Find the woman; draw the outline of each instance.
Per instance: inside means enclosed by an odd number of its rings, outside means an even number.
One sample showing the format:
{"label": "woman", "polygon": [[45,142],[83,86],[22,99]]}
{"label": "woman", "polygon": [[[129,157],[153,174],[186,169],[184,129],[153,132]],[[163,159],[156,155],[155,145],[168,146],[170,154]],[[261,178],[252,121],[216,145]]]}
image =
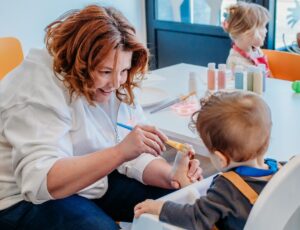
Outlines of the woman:
{"label": "woman", "polygon": [[[172,174],[172,167],[161,158],[157,157],[165,149],[164,142],[168,138],[154,127],[147,125],[135,125],[146,121],[139,104],[135,103],[132,90],[135,86],[133,76],[143,74],[147,71],[148,52],[144,46],[137,41],[134,29],[120,13],[113,9],[93,5],[70,13],[47,27],[46,40],[47,50],[33,49],[23,63],[0,83],[0,150],[1,154],[0,167],[0,226],[6,229],[20,228],[39,229],[75,229],[118,229],[114,220],[131,220],[133,216],[133,206],[146,198],[157,198],[169,192],[180,184]],[[198,161],[192,160],[190,164],[189,173],[191,180],[200,179],[201,173]],[[131,132],[116,126],[116,121],[136,126]]]}

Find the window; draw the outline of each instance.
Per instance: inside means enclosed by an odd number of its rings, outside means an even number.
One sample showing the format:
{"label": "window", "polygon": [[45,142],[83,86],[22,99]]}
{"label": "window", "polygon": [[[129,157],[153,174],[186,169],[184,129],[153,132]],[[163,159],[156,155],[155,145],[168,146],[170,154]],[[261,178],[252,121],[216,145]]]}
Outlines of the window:
{"label": "window", "polygon": [[192,23],[208,25],[214,25],[218,26],[221,25],[221,21],[224,20],[222,16],[224,12],[226,7],[237,2],[237,0],[156,0],[157,12],[156,19],[160,20],[178,22]]}
{"label": "window", "polygon": [[[223,14],[226,8],[230,5],[240,1],[253,2],[264,6],[269,10],[271,17],[268,27],[268,35],[265,42],[265,48],[272,49],[286,49],[283,37],[284,37],[289,50],[296,49],[300,50],[296,44],[296,34],[300,32],[300,0],[146,0],[147,25],[147,34],[148,46],[153,56],[151,68],[158,68],[182,62],[194,64],[205,65],[209,62],[224,63],[228,55],[228,51],[231,45],[231,41],[220,25],[224,19]],[[218,55],[213,55],[218,52]]]}
{"label": "window", "polygon": [[277,0],[276,3],[276,7],[275,34],[275,49],[287,48],[284,45],[291,46],[289,49],[295,50],[298,46],[296,44],[296,34],[300,32],[300,0]]}

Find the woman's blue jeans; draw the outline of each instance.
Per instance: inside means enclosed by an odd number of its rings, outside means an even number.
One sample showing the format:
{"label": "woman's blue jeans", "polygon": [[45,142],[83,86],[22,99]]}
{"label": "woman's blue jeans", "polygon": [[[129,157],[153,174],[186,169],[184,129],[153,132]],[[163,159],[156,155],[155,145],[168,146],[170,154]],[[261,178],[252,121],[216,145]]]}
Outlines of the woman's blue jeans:
{"label": "woman's blue jeans", "polygon": [[172,190],[163,189],[151,186],[147,186],[133,179],[127,177],[115,171],[108,176],[108,181],[109,185],[108,190],[104,196],[99,199],[91,200],[75,195],[62,199],[49,201],[39,205],[35,205],[29,202],[23,201],[7,209],[0,211],[0,230],[21,229],[43,230],[54,229],[61,229],[65,230],[70,229],[94,230],[103,229],[107,230],[114,229],[119,229],[115,221],[132,221],[133,217],[133,209],[136,204],[146,199],[156,199],[171,192]]}

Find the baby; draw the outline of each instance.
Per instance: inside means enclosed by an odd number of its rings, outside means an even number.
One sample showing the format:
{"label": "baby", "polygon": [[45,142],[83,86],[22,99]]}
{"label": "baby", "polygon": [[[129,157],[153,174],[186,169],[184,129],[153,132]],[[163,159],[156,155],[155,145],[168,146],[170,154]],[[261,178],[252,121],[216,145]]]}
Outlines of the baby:
{"label": "baby", "polygon": [[276,161],[271,159],[263,159],[269,144],[272,123],[270,109],[260,96],[250,92],[240,91],[233,92],[218,92],[207,98],[201,100],[201,109],[193,115],[193,124],[210,153],[211,162],[219,172],[224,172],[215,177],[206,195],[197,199],[193,205],[188,204],[182,205],[170,201],[152,200],[147,200],[135,206],[135,217],[139,217],[142,213],[148,213],[159,215],[159,220],[188,229],[211,229],[215,226],[221,229],[243,229],[252,207],[258,195],[273,175],[278,169],[278,165]]}
{"label": "baby", "polygon": [[233,5],[227,9],[227,13],[225,13],[225,20],[223,24],[223,27],[226,32],[228,32],[233,42],[233,44],[227,59],[227,63],[228,67],[234,70],[236,65],[242,65],[245,69],[250,66],[257,66],[260,64],[264,64],[269,73],[269,65],[267,59],[264,55],[260,48],[263,46],[267,31],[266,26],[269,21],[270,16],[267,9],[257,4],[251,3],[240,2],[234,5]]}

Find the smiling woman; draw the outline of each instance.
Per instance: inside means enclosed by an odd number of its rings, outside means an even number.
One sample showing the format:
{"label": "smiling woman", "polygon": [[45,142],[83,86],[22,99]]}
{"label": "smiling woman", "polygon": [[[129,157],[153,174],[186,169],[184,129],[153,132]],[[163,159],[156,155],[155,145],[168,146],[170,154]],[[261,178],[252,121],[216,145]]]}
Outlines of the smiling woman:
{"label": "smiling woman", "polygon": [[[77,95],[84,95],[87,99],[89,103],[93,104],[94,99],[96,74],[99,68],[107,67],[105,65],[109,64],[109,68],[116,74],[116,67],[122,62],[126,62],[123,58],[127,59],[128,77],[124,83],[120,85],[121,88],[116,88],[118,97],[122,101],[121,94],[124,100],[132,104],[133,100],[132,86],[135,86],[133,79],[134,75],[143,74],[147,71],[148,51],[137,39],[134,28],[129,23],[120,13],[110,8],[101,13],[97,11],[97,6],[93,6],[82,10],[80,14],[76,11],[72,11],[70,15],[66,15],[60,20],[55,21],[47,27],[46,44],[50,54],[54,57],[54,71],[60,74],[65,73],[63,80],[71,95],[74,93]],[[122,91],[122,87],[126,89],[125,95]],[[107,23],[107,25],[102,24]]]}
{"label": "smiling woman", "polygon": [[[128,73],[131,68],[132,52],[130,51],[124,51],[121,47],[110,52],[104,62],[101,63],[92,74],[96,90],[94,97],[94,100],[101,103],[108,101],[110,96],[114,91],[119,89],[121,85],[122,87],[128,80],[128,85],[132,85],[133,78],[128,78]],[[131,87],[126,90],[131,91]],[[132,96],[132,92],[131,93]]]}
{"label": "smiling woman", "polygon": [[[168,138],[153,126],[141,125],[146,119],[141,108],[134,98],[133,89],[136,83],[132,81],[135,75],[142,75],[147,71],[148,59],[148,50],[137,39],[134,29],[122,14],[115,9],[92,5],[80,10],[72,11],[48,26],[46,36],[46,49],[32,49],[22,64],[0,82],[0,159],[0,188],[0,226],[5,229],[73,229],[75,225],[83,229],[119,229],[114,220],[131,221],[133,216],[133,208],[135,204],[147,198],[157,198],[168,193],[174,189],[180,187],[182,181],[176,177],[176,171],[163,159],[158,157],[165,149],[164,143]],[[198,160],[190,160],[186,166],[188,170],[187,180],[194,181],[202,176]],[[117,122],[125,124],[130,122],[135,128],[130,132],[116,127]]]}

